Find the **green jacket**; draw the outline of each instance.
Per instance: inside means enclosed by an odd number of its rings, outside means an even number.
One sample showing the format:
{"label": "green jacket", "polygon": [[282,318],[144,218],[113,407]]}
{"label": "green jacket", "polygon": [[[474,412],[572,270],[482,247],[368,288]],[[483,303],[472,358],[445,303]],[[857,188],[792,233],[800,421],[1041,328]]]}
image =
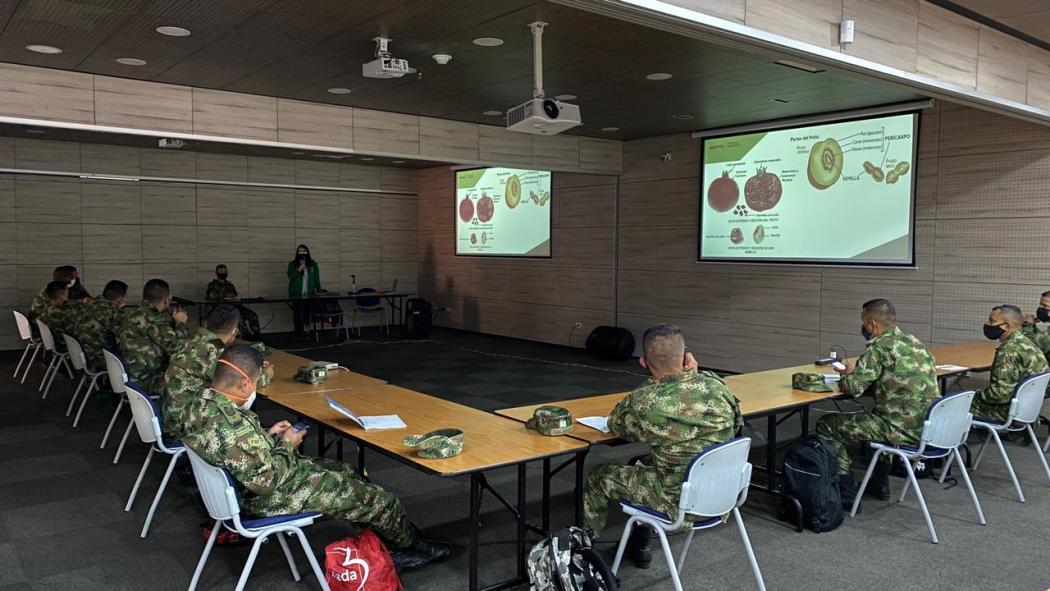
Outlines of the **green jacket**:
{"label": "green jacket", "polygon": [[[1043,353],[1022,331],[1018,330],[1006,338],[997,348],[990,374],[990,382],[988,386],[976,392],[975,401],[987,405],[1000,405],[1008,407],[1013,397],[1017,384],[1025,378],[1048,370],[1048,363]],[[1005,410],[1001,416],[1005,416]]]}
{"label": "green jacket", "polygon": [[164,376],[164,387],[161,396],[161,405],[164,435],[173,440],[180,440],[184,436],[188,410],[195,398],[212,381],[218,360],[226,346],[215,334],[205,329],[201,329],[188,340],[176,354],[172,356]]}
{"label": "green jacket", "polygon": [[1039,330],[1038,325],[1028,324],[1024,324],[1021,330],[1025,335],[1043,351],[1044,355],[1050,360],[1050,332]]}
{"label": "green jacket", "polygon": [[[298,264],[294,261],[288,262],[287,273],[289,281],[289,287],[288,291],[289,295],[293,297],[302,295],[303,279],[303,273],[298,272]],[[319,268],[316,261],[312,261],[307,265],[308,279],[307,291],[308,295],[312,295],[321,289],[321,285],[319,275]]]}
{"label": "green jacket", "polygon": [[87,304],[83,304],[82,312],[77,319],[76,332],[83,346],[89,366],[93,368],[99,368],[104,367],[105,361],[103,353],[104,348],[117,354],[116,333],[125,316],[124,310],[111,301],[104,298],[97,298]]}
{"label": "green jacket", "polygon": [[163,378],[171,356],[177,353],[189,337],[188,330],[184,324],[173,322],[169,316],[160,312],[151,304],[143,302],[138,308],[127,314],[117,333],[117,337],[123,358],[127,366],[128,378],[146,390],[147,394],[159,394],[163,386]]}

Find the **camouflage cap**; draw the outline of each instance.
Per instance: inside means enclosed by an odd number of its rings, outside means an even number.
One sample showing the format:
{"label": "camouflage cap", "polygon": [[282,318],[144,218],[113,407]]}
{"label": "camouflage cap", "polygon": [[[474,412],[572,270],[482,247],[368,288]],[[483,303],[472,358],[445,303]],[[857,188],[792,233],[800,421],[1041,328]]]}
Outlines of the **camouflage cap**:
{"label": "camouflage cap", "polygon": [[526,422],[526,428],[536,430],[545,435],[551,436],[566,435],[572,431],[573,423],[573,418],[571,414],[567,409],[557,406],[541,406],[534,411],[533,417]]}
{"label": "camouflage cap", "polygon": [[273,348],[266,345],[263,342],[260,341],[256,342],[251,342],[246,344],[257,351],[265,357],[270,357],[273,353]]}
{"label": "camouflage cap", "polygon": [[422,458],[429,459],[441,459],[459,455],[462,451],[464,443],[464,435],[462,430],[453,428],[434,430],[425,434],[408,436],[403,439],[403,444],[409,447],[418,447],[417,455]]}
{"label": "camouflage cap", "polygon": [[322,365],[311,363],[298,368],[295,378],[295,380],[316,385],[324,382],[327,377],[327,369]]}
{"label": "camouflage cap", "polygon": [[821,374],[809,373],[796,373],[792,375],[792,384],[793,388],[811,392],[830,392],[834,389],[827,384],[824,378]]}

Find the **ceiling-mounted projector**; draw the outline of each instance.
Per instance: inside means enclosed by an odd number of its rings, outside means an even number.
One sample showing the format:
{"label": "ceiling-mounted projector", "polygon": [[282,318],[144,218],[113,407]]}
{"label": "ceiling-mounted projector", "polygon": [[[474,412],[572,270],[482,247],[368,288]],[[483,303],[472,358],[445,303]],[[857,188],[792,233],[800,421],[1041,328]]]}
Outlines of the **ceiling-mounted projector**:
{"label": "ceiling-mounted projector", "polygon": [[399,58],[394,58],[387,48],[391,40],[383,37],[377,37],[372,40],[376,42],[375,60],[362,64],[362,76],[367,78],[386,79],[400,78],[405,75],[418,72],[415,68],[410,67],[407,60]]}
{"label": "ceiling-mounted projector", "polygon": [[506,118],[507,130],[535,134],[552,135],[582,124],[579,106],[545,98],[543,86],[542,39],[543,30],[547,23],[535,22],[528,25],[533,34],[534,88],[532,99],[507,111]]}

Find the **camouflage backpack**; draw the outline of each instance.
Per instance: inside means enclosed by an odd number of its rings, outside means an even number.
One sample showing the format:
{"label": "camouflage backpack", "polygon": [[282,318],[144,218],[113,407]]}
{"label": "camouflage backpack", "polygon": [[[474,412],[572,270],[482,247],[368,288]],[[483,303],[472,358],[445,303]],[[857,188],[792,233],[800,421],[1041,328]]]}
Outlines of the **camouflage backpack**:
{"label": "camouflage backpack", "polygon": [[599,554],[593,549],[590,537],[584,530],[576,527],[567,527],[556,532],[534,546],[529,554],[527,567],[530,580],[530,591],[618,591],[618,581]]}

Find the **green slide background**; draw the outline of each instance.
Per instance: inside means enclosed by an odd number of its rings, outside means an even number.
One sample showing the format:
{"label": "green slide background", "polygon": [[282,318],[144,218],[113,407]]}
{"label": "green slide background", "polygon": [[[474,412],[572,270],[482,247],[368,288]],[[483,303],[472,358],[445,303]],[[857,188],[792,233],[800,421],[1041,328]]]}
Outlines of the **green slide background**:
{"label": "green slide background", "polygon": [[[508,168],[487,168],[456,172],[455,216],[456,230],[456,255],[525,256],[546,257],[551,255],[551,212],[553,195],[542,207],[530,199],[530,191],[540,196],[551,191],[551,172]],[[511,208],[506,204],[504,196],[506,179],[516,174],[521,182],[521,198],[516,207]],[[477,202],[486,194],[494,200],[494,211],[492,219],[482,224],[477,218]],[[475,215],[471,221],[465,222],[459,217],[459,206],[463,199],[470,199],[474,204]],[[475,235],[475,243],[471,242],[471,234]]]}

